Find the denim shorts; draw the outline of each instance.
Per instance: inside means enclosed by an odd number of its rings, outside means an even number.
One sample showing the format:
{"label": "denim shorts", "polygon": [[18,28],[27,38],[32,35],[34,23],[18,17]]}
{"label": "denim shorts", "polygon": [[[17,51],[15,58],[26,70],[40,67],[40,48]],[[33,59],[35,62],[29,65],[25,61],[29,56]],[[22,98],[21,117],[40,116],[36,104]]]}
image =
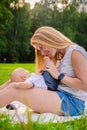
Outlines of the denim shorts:
{"label": "denim shorts", "polygon": [[85,106],[85,102],[75,97],[71,94],[63,91],[58,91],[60,90],[56,91],[60,98],[61,98],[62,102],[61,106],[62,104],[62,110],[64,115],[67,116],[76,116],[80,115],[84,113]]}

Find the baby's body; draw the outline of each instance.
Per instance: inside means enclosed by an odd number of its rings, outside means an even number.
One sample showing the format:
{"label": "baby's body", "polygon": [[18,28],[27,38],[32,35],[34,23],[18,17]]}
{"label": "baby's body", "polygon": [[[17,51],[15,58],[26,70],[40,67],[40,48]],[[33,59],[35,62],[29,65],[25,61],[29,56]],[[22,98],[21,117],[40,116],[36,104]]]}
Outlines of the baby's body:
{"label": "baby's body", "polygon": [[[14,70],[11,75],[11,82],[14,82],[15,87],[17,88],[26,89],[34,87],[38,87],[43,89],[47,89],[53,91],[57,90],[58,84],[57,80],[52,77],[49,73],[50,72],[44,71],[42,72],[44,73],[37,75],[39,74],[33,73],[29,74],[31,73],[27,70],[23,68],[18,68]],[[14,109],[12,110],[16,109],[14,105],[10,104],[6,106],[6,108],[11,110]],[[54,63],[50,61],[51,65],[52,64]],[[47,57],[46,60],[49,60]]]}
{"label": "baby's body", "polygon": [[[19,88],[24,88],[39,87],[44,89],[48,89],[53,91],[57,90],[58,84],[59,84],[57,80],[58,79],[55,79],[51,76],[49,72],[45,71],[44,71],[40,74],[39,75],[34,73],[29,74],[31,73],[27,70],[23,68],[18,68],[14,70],[11,75],[11,82],[15,82],[15,86]],[[44,58],[45,62],[45,65],[46,67],[46,63],[49,61],[50,64],[54,64],[54,62],[48,58],[46,55]]]}
{"label": "baby's body", "polygon": [[24,88],[28,88],[37,87],[45,89],[54,90],[56,90],[58,85],[58,84],[57,80],[52,77],[47,71],[45,71],[41,74],[37,75],[39,74],[33,73],[30,74],[30,72],[23,68],[18,68],[14,70],[11,75],[11,82],[15,82],[15,87],[17,88],[21,88],[19,87]]}
{"label": "baby's body", "polygon": [[[45,89],[47,89],[47,86],[42,75],[34,74],[36,73],[31,73],[31,75],[24,81],[27,82],[31,82],[32,83],[34,87],[39,87]],[[40,83],[40,81],[41,81],[41,82]]]}

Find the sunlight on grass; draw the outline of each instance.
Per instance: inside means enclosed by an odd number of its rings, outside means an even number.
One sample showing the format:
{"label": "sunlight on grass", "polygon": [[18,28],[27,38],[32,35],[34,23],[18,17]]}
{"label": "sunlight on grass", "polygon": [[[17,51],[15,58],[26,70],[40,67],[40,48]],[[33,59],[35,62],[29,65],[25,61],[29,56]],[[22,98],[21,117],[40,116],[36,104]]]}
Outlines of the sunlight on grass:
{"label": "sunlight on grass", "polygon": [[50,121],[51,122],[45,123],[41,123],[37,120],[38,121],[34,122],[31,120],[31,114],[29,113],[27,113],[28,117],[28,123],[26,123],[22,121],[17,122],[11,119],[11,117],[10,119],[8,115],[2,114],[0,112],[0,130],[87,130],[87,116],[84,116],[80,119],[75,119],[72,121],[65,122],[61,123],[60,122],[54,123]]}
{"label": "sunlight on grass", "polygon": [[[36,122],[33,122],[31,119],[31,113],[27,112],[28,118],[28,123],[26,123],[22,121],[16,122],[13,120],[7,115],[0,113],[0,130],[87,130],[87,116],[84,116],[84,115],[79,119],[75,119],[72,121],[65,122],[61,123],[60,122],[54,123],[52,122],[54,121],[51,121],[47,123],[40,123],[38,118]],[[10,75],[13,70],[18,67],[22,67],[30,71],[31,72],[35,72],[35,64],[30,64],[31,63],[27,64],[0,64],[0,85],[5,82],[10,78]]]}
{"label": "sunlight on grass", "polygon": [[10,78],[10,75],[13,70],[18,67],[22,67],[30,71],[31,72],[35,72],[35,64],[30,63],[28,64],[0,64],[0,85],[5,82]]}

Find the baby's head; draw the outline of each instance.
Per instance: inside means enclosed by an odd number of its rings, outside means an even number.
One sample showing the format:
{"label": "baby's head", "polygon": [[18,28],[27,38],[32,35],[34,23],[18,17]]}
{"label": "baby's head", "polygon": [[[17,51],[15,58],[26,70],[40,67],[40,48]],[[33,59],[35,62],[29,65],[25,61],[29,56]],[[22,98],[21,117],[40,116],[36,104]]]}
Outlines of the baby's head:
{"label": "baby's head", "polygon": [[22,82],[26,80],[30,75],[29,71],[25,70],[27,69],[22,68],[18,68],[14,70],[11,75],[11,81],[14,82]]}

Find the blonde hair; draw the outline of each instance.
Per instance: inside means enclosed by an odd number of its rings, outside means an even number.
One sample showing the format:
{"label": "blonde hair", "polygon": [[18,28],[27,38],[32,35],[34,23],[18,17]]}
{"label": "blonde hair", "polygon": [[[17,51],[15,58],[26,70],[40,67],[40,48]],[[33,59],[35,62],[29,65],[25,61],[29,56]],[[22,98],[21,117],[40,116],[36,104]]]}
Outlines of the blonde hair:
{"label": "blonde hair", "polygon": [[[60,32],[53,28],[52,27],[44,26],[45,27],[41,27],[37,29],[31,39],[31,45],[34,46],[34,44],[39,44],[44,46],[51,47],[58,49],[63,49],[67,47],[72,44],[74,43],[70,40],[70,39],[65,36]],[[40,51],[38,50],[35,51],[36,53],[35,52],[36,56],[36,71],[39,72],[42,68],[43,70],[44,65],[43,56],[42,56]]]}

